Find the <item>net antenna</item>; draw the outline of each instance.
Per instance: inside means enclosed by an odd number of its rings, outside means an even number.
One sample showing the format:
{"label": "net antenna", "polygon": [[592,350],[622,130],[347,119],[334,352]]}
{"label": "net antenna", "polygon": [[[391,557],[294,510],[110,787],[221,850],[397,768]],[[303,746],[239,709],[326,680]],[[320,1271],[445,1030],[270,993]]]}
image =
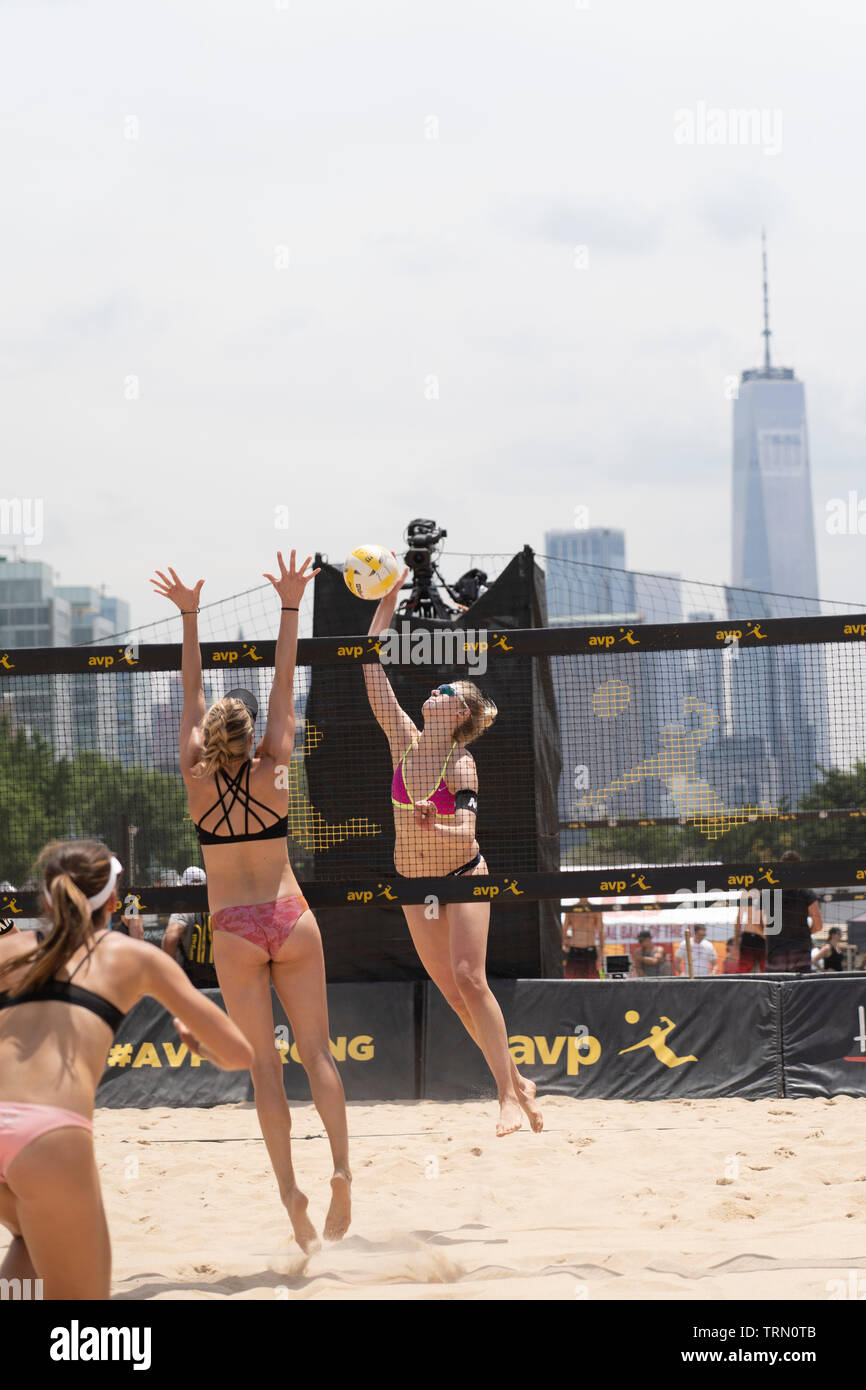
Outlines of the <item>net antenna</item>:
{"label": "net antenna", "polygon": [[768,274],[767,266],[766,233],[762,227],[762,255],[764,327],[762,333],[764,340],[764,371],[769,374],[771,368],[770,355],[770,343],[771,331],[769,325]]}

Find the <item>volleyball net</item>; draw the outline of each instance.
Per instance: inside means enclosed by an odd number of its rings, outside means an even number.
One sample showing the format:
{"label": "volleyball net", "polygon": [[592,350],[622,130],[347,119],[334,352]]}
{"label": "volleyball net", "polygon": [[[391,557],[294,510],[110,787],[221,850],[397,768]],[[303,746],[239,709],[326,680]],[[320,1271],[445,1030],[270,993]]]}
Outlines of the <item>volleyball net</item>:
{"label": "volleyball net", "polygon": [[[577,898],[647,898],[683,891],[809,887],[852,899],[866,892],[862,832],[866,817],[866,715],[863,704],[866,616],[857,613],[649,624],[623,621],[574,625],[548,619],[543,575],[529,550],[518,555],[454,623],[400,619],[378,640],[365,635],[373,607],[349,595],[337,568],[323,563],[305,619],[316,635],[300,638],[295,679],[296,732],[293,753],[278,774],[289,796],[288,851],[310,906],[332,913],[333,936],[357,959],[360,905],[383,910],[378,936],[390,937],[401,905],[490,899],[497,908],[524,909],[524,955],[510,964],[530,974],[530,956],[559,958],[559,901]],[[143,893],[151,911],[201,908],[205,890],[179,884],[183,870],[201,859],[177,763],[182,691],[179,642],[141,642],[126,635],[96,647],[26,648],[0,652],[0,915],[39,913],[32,864],[42,845],[54,838],[98,837],[118,853],[126,868],[121,890]],[[489,874],[452,876],[467,856],[461,810],[445,786],[437,797],[436,826],[417,827],[411,801],[431,795],[440,772],[410,752],[394,792],[390,749],[368,701],[363,667],[380,666],[402,708],[421,729],[423,704],[437,686],[468,679],[499,707],[496,721],[471,746],[478,776],[476,834]],[[210,703],[240,684],[259,699],[256,739],[262,738],[273,671],[273,637],[201,643],[205,700]],[[395,871],[395,814],[418,864]],[[801,862],[779,862],[787,849],[797,849]]]}

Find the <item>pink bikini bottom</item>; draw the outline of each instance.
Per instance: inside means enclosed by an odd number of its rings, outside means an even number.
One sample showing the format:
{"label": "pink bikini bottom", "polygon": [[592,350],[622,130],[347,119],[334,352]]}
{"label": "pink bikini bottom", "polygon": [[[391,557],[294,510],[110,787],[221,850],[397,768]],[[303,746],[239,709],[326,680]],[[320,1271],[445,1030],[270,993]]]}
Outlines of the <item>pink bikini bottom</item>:
{"label": "pink bikini bottom", "polygon": [[21,1151],[34,1140],[56,1129],[74,1127],[83,1128],[92,1133],[93,1127],[92,1121],[65,1109],[45,1105],[5,1102],[0,1102],[0,1182],[5,1182],[9,1166]]}
{"label": "pink bikini bottom", "polygon": [[301,895],[278,899],[274,902],[228,907],[213,913],[211,920],[214,931],[224,931],[241,937],[274,958],[302,914],[308,910],[308,904]]}

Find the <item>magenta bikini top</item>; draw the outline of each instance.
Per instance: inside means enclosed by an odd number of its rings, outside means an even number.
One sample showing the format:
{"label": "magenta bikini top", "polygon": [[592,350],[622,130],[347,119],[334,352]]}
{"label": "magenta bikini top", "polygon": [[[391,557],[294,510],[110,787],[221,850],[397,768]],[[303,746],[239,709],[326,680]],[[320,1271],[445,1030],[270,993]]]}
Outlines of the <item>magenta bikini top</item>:
{"label": "magenta bikini top", "polygon": [[[425,799],[431,802],[440,816],[453,817],[455,813],[455,800],[445,781],[444,774],[456,743],[455,739],[443,766],[439,781],[434,791]],[[393,775],[391,792],[392,803],[396,806],[408,809],[415,805],[410,795],[405,781],[404,766],[408,754],[415,746],[418,740],[417,736],[401,757]]]}

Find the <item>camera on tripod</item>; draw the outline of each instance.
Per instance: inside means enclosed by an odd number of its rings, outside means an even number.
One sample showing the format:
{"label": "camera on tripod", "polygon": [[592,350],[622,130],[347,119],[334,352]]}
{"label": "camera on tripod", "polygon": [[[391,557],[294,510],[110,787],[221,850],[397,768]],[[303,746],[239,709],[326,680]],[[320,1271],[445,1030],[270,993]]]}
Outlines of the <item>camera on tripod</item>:
{"label": "camera on tripod", "polygon": [[422,573],[432,575],[434,570],[433,558],[439,549],[441,540],[447,536],[447,530],[438,527],[436,521],[418,518],[409,523],[406,529],[406,537],[409,547],[404,557],[406,563],[415,575]]}
{"label": "camera on tripod", "polygon": [[[469,607],[479,596],[487,581],[487,574],[478,569],[469,570],[451,586],[446,583],[436,565],[441,543],[448,533],[435,520],[416,518],[406,526],[405,537],[408,547],[404,555],[405,562],[412,572],[412,587],[410,595],[401,606],[402,614],[450,621],[459,610]],[[434,580],[435,575],[441,586],[459,608],[452,608],[445,603]]]}

